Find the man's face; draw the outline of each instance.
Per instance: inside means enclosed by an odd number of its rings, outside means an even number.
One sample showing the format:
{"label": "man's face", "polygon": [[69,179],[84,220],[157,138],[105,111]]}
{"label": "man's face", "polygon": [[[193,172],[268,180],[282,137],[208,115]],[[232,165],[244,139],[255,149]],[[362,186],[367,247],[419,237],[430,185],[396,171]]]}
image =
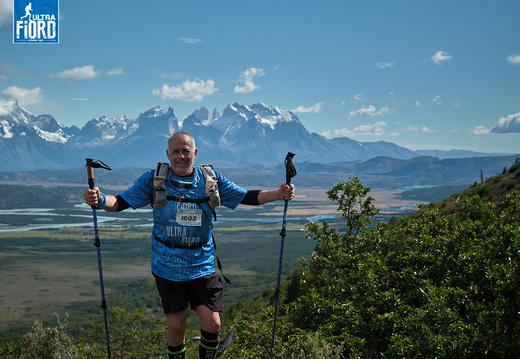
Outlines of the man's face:
{"label": "man's face", "polygon": [[174,173],[180,176],[187,176],[191,174],[193,170],[194,162],[197,154],[197,150],[194,146],[194,144],[190,137],[182,135],[170,139],[166,153],[169,160]]}

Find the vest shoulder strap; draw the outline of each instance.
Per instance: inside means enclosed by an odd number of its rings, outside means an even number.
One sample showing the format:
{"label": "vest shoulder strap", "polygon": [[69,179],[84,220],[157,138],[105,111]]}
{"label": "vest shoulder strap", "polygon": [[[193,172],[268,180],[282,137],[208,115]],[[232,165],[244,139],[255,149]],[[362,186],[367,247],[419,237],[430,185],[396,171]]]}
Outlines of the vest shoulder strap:
{"label": "vest shoulder strap", "polygon": [[[159,162],[155,170],[153,180],[153,194],[152,207],[157,208],[161,208],[165,206],[168,200],[177,200],[177,197],[168,196],[168,195],[165,183],[169,169],[169,164],[164,162]],[[203,172],[205,180],[205,191],[207,199],[200,203],[207,202],[212,210],[220,205],[220,198],[218,190],[218,179],[213,169],[213,165],[202,165],[201,168]]]}
{"label": "vest shoulder strap", "polygon": [[220,204],[220,198],[218,188],[218,182],[219,180],[216,175],[213,169],[213,165],[202,165],[201,168],[204,174],[206,185],[205,191],[207,196],[209,197],[209,204],[212,209],[217,208]]}
{"label": "vest shoulder strap", "polygon": [[167,202],[167,191],[165,183],[166,178],[168,173],[169,167],[168,163],[163,162],[159,162],[156,168],[154,173],[153,182],[152,207],[157,208],[161,208],[165,206]]}

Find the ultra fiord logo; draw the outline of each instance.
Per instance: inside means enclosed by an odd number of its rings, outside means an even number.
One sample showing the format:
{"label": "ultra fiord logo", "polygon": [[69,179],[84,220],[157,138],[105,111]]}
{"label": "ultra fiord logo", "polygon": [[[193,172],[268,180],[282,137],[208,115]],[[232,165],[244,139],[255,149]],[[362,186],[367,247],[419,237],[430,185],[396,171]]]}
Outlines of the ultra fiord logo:
{"label": "ultra fiord logo", "polygon": [[59,0],[13,0],[14,7],[13,16],[13,22],[14,26],[13,33],[13,43],[59,43]]}

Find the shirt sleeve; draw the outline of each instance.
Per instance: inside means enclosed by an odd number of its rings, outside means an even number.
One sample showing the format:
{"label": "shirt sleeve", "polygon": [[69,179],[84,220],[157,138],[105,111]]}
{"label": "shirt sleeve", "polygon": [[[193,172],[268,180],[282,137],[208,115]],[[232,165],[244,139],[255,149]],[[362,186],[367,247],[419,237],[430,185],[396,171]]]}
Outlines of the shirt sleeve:
{"label": "shirt sleeve", "polygon": [[247,190],[237,185],[233,182],[229,180],[216,171],[214,172],[219,180],[218,185],[221,204],[222,205],[231,209],[235,209],[240,203],[243,199],[247,192]]}
{"label": "shirt sleeve", "polygon": [[136,209],[148,205],[152,202],[153,194],[153,182],[154,170],[149,170],[139,177],[130,187],[120,194],[121,197],[134,209]]}

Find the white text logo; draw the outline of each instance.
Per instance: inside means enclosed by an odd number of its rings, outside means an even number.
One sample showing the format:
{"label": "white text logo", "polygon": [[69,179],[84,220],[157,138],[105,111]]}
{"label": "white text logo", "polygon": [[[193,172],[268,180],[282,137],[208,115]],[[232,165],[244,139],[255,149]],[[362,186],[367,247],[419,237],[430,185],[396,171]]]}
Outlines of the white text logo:
{"label": "white text logo", "polygon": [[59,15],[58,10],[58,0],[31,0],[30,2],[25,0],[14,0],[14,10],[13,14],[14,32],[14,43],[58,43],[58,19]]}

